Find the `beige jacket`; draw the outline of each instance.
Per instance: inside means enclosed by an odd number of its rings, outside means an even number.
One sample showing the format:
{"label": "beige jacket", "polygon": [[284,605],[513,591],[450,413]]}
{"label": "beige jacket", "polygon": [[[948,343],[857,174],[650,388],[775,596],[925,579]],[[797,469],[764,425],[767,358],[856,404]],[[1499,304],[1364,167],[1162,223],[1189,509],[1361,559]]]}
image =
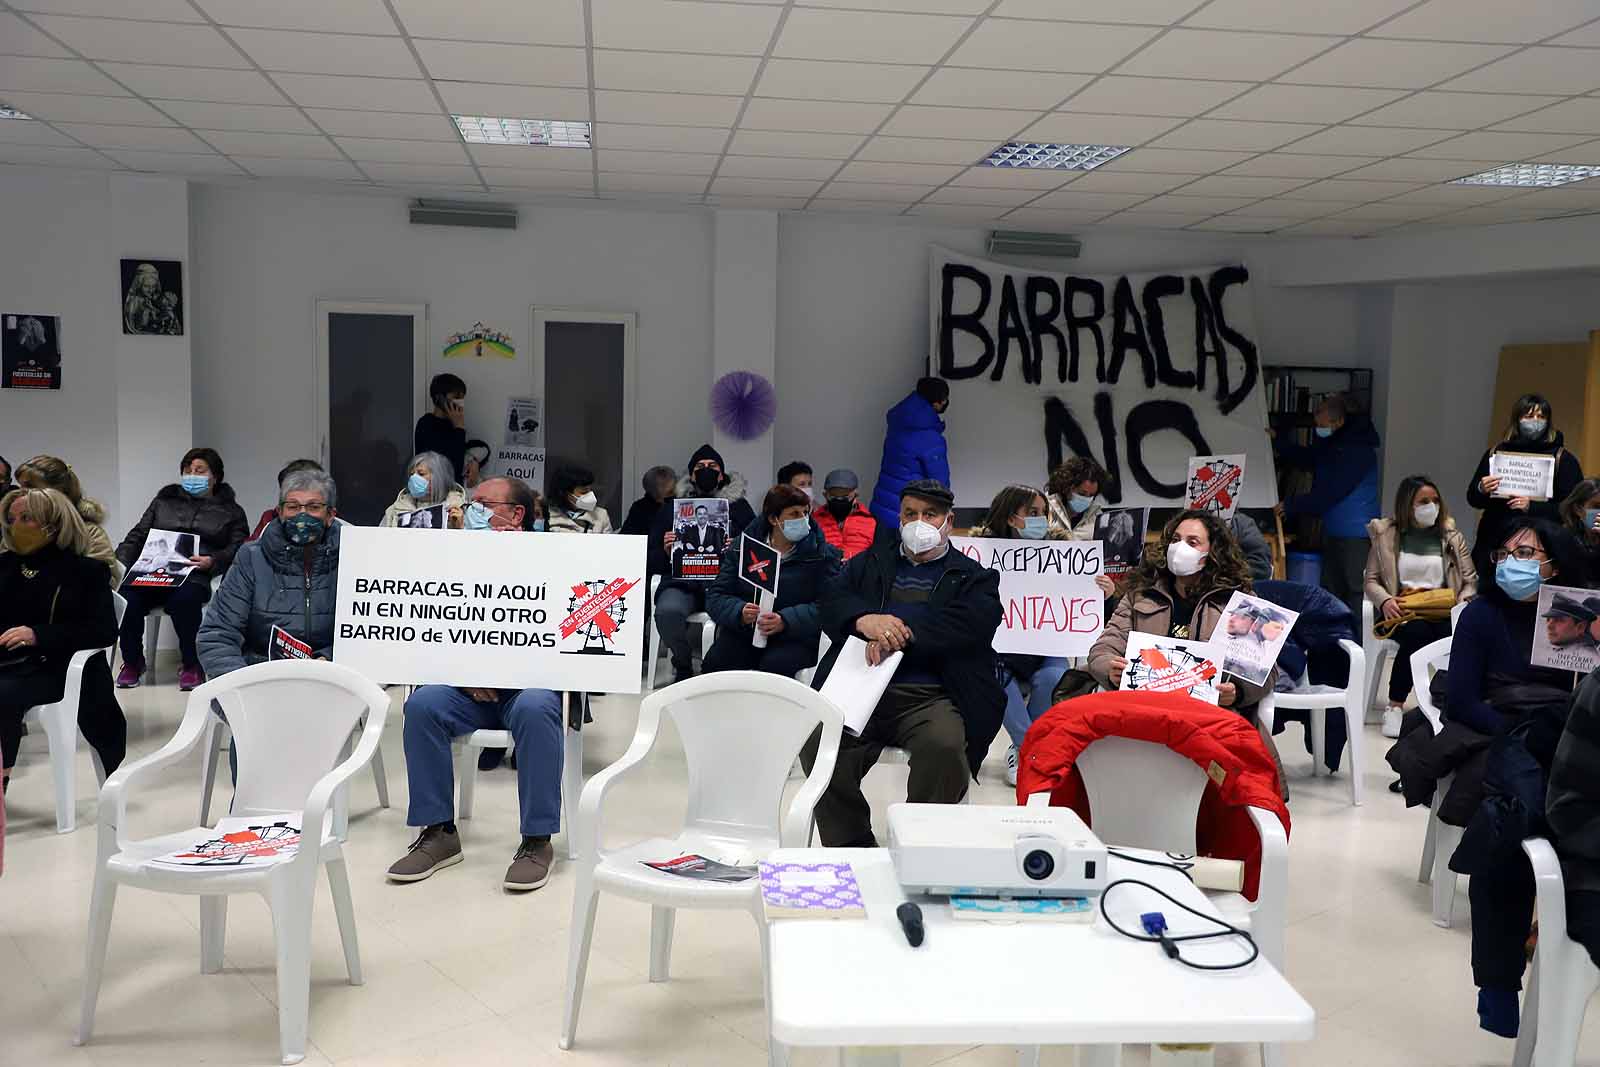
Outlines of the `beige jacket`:
{"label": "beige jacket", "polygon": [[1091,540],[1098,515],[1103,508],[1102,498],[1097,497],[1087,510],[1080,515],[1073,513],[1065,500],[1054,494],[1046,494],[1047,510],[1050,521],[1048,539],[1057,540]]}
{"label": "beige jacket", "polygon": [[[388,508],[379,524],[380,528],[397,526],[398,516],[418,510],[422,507],[437,506],[433,504],[421,504],[403,488]],[[447,519],[450,510],[464,508],[465,498],[463,489],[457,484],[448,491],[445,500]]]}
{"label": "beige jacket", "polygon": [[562,532],[586,534],[608,534],[614,531],[607,511],[604,507],[596,506],[592,511],[575,515],[561,508],[551,508],[548,513],[547,529],[552,532]]}
{"label": "beige jacket", "polygon": [[[1393,518],[1380,518],[1370,521],[1367,527],[1371,543],[1364,578],[1366,597],[1379,612],[1384,602],[1400,593],[1398,574],[1398,530]],[[1470,600],[1476,594],[1477,576],[1465,538],[1458,530],[1453,519],[1445,519],[1444,554],[1445,585],[1454,592],[1458,603]]]}

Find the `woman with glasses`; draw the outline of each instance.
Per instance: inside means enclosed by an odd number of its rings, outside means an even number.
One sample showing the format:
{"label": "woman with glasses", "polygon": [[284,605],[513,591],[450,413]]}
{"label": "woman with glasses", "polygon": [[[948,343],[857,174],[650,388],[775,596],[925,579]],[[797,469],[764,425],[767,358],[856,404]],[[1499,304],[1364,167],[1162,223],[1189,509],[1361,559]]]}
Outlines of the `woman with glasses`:
{"label": "woman with glasses", "polygon": [[[1518,397],[1511,409],[1502,441],[1484,453],[1467,489],[1467,500],[1470,505],[1483,511],[1479,527],[1480,542],[1486,535],[1492,540],[1509,517],[1516,515],[1531,515],[1553,522],[1560,522],[1559,505],[1584,478],[1579,459],[1565,448],[1563,432],[1554,429],[1552,405],[1542,395],[1531,393]],[[1526,496],[1498,496],[1500,479],[1490,475],[1490,457],[1497,452],[1532,454],[1552,457],[1554,461],[1553,492],[1547,500],[1533,500]]]}

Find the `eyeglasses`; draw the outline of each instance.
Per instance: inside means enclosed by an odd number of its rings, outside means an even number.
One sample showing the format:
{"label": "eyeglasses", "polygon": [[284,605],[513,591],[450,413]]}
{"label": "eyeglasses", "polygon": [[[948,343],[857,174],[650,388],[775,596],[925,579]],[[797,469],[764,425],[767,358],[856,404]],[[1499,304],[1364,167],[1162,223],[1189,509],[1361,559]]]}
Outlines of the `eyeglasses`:
{"label": "eyeglasses", "polygon": [[1525,545],[1521,545],[1512,550],[1501,549],[1494,551],[1491,555],[1492,562],[1499,563],[1511,558],[1521,561],[1529,561],[1538,560],[1542,562],[1549,559],[1548,555],[1543,550]]}
{"label": "eyeglasses", "polygon": [[308,513],[314,516],[325,517],[329,509],[327,504],[323,502],[316,502],[308,504],[303,504],[295,502],[282,502],[279,509],[282,516],[289,517],[303,513]]}
{"label": "eyeglasses", "polygon": [[478,498],[471,502],[484,505],[488,507],[507,506],[515,506],[515,502],[502,500],[489,500]]}

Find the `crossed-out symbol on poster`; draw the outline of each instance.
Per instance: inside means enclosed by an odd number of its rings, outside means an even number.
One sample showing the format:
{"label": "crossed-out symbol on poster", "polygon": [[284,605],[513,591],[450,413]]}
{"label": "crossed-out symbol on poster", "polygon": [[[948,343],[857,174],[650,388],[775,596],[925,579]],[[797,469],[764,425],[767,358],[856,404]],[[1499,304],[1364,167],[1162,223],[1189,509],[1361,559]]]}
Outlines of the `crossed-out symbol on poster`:
{"label": "crossed-out symbol on poster", "polygon": [[771,559],[762,559],[756,553],[751,552],[749,562],[746,569],[749,574],[763,585],[767,584],[770,580],[766,572],[773,562]]}

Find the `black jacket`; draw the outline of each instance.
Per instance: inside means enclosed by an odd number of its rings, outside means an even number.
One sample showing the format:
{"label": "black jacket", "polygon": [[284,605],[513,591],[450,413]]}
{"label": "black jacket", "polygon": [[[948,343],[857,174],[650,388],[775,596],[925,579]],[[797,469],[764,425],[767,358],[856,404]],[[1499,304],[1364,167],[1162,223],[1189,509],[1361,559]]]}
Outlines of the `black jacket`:
{"label": "black jacket", "polygon": [[130,530],[116,551],[117,558],[126,569],[139,558],[149,531],[154,528],[196,534],[200,543],[197,555],[209,555],[214,559],[210,575],[220,576],[231,564],[238,549],[249,538],[250,522],[236,501],[234,491],[227,483],[219,483],[210,495],[199,497],[190,495],[177,484],[170,484],[159,491],[146,509],[138,523]]}
{"label": "black jacket", "polygon": [[629,509],[619,532],[623,534],[648,535],[656,517],[665,504],[646,494],[633,502]]}
{"label": "black jacket", "polygon": [[[1000,727],[1005,701],[991,644],[1004,615],[999,595],[999,573],[951,549],[946,570],[931,593],[927,618],[913,628],[913,641],[908,653],[935,667],[943,686],[965,721],[968,761],[974,776]],[[814,686],[820,690],[859,617],[886,611],[901,548],[898,543],[884,540],[854,557],[824,591],[821,606],[822,625],[833,645],[815,673]]]}
{"label": "black jacket", "polygon": [[[821,628],[819,601],[827,584],[837,576],[843,565],[842,553],[824,540],[820,530],[813,523],[806,537],[795,546],[790,556],[781,563],[774,609],[784,620],[786,629],[773,640],[809,641],[815,647]],[[733,538],[725,549],[719,575],[707,593],[706,610],[717,624],[719,640],[725,632],[739,632],[747,643],[754,628],[741,622],[742,606],[756,600],[755,589],[738,576],[740,539]],[[757,519],[743,531],[753,539],[765,541],[769,527],[764,519]]]}
{"label": "black jacket", "polygon": [[33,628],[38,646],[22,651],[44,655],[46,667],[63,673],[74,652],[109,647],[116,642],[117,625],[107,564],[50,545],[26,556],[11,552],[0,553],[0,633],[17,625]]}
{"label": "black jacket", "polygon": [[1600,672],[1592,672],[1584,679],[1574,698],[1551,766],[1545,812],[1553,837],[1553,844],[1562,861],[1566,887],[1570,890],[1600,891]]}
{"label": "black jacket", "polygon": [[[665,501],[651,524],[647,546],[647,566],[649,575],[663,575],[662,588],[679,588],[694,592],[707,590],[711,583],[703,581],[674,581],[671,577],[671,557],[662,542],[665,534],[672,531],[676,497],[698,498],[702,496],[690,483],[687,477],[681,477],[676,488],[676,496]],[[728,500],[730,504],[729,512],[730,530],[745,530],[756,520],[754,510],[745,497],[746,483],[743,477],[736,473],[725,474],[723,485],[709,496]]]}
{"label": "black jacket", "polygon": [[1497,451],[1517,452],[1557,456],[1553,496],[1549,501],[1531,501],[1527,514],[1547,519],[1558,524],[1562,522],[1559,512],[1560,503],[1584,477],[1578,458],[1564,448],[1564,433],[1557,431],[1546,441],[1531,442],[1519,438],[1501,442],[1484,453],[1467,488],[1467,500],[1470,505],[1483,511],[1478,534],[1480,539],[1494,532],[1512,513],[1508,505],[1508,498],[1490,496],[1482,491],[1480,483],[1489,473],[1490,456]]}
{"label": "black jacket", "polygon": [[455,427],[449,419],[429,412],[419,417],[414,430],[414,453],[433,451],[441,454],[451,463],[453,470],[453,481],[459,482],[464,476],[464,462],[467,436],[464,428]]}

